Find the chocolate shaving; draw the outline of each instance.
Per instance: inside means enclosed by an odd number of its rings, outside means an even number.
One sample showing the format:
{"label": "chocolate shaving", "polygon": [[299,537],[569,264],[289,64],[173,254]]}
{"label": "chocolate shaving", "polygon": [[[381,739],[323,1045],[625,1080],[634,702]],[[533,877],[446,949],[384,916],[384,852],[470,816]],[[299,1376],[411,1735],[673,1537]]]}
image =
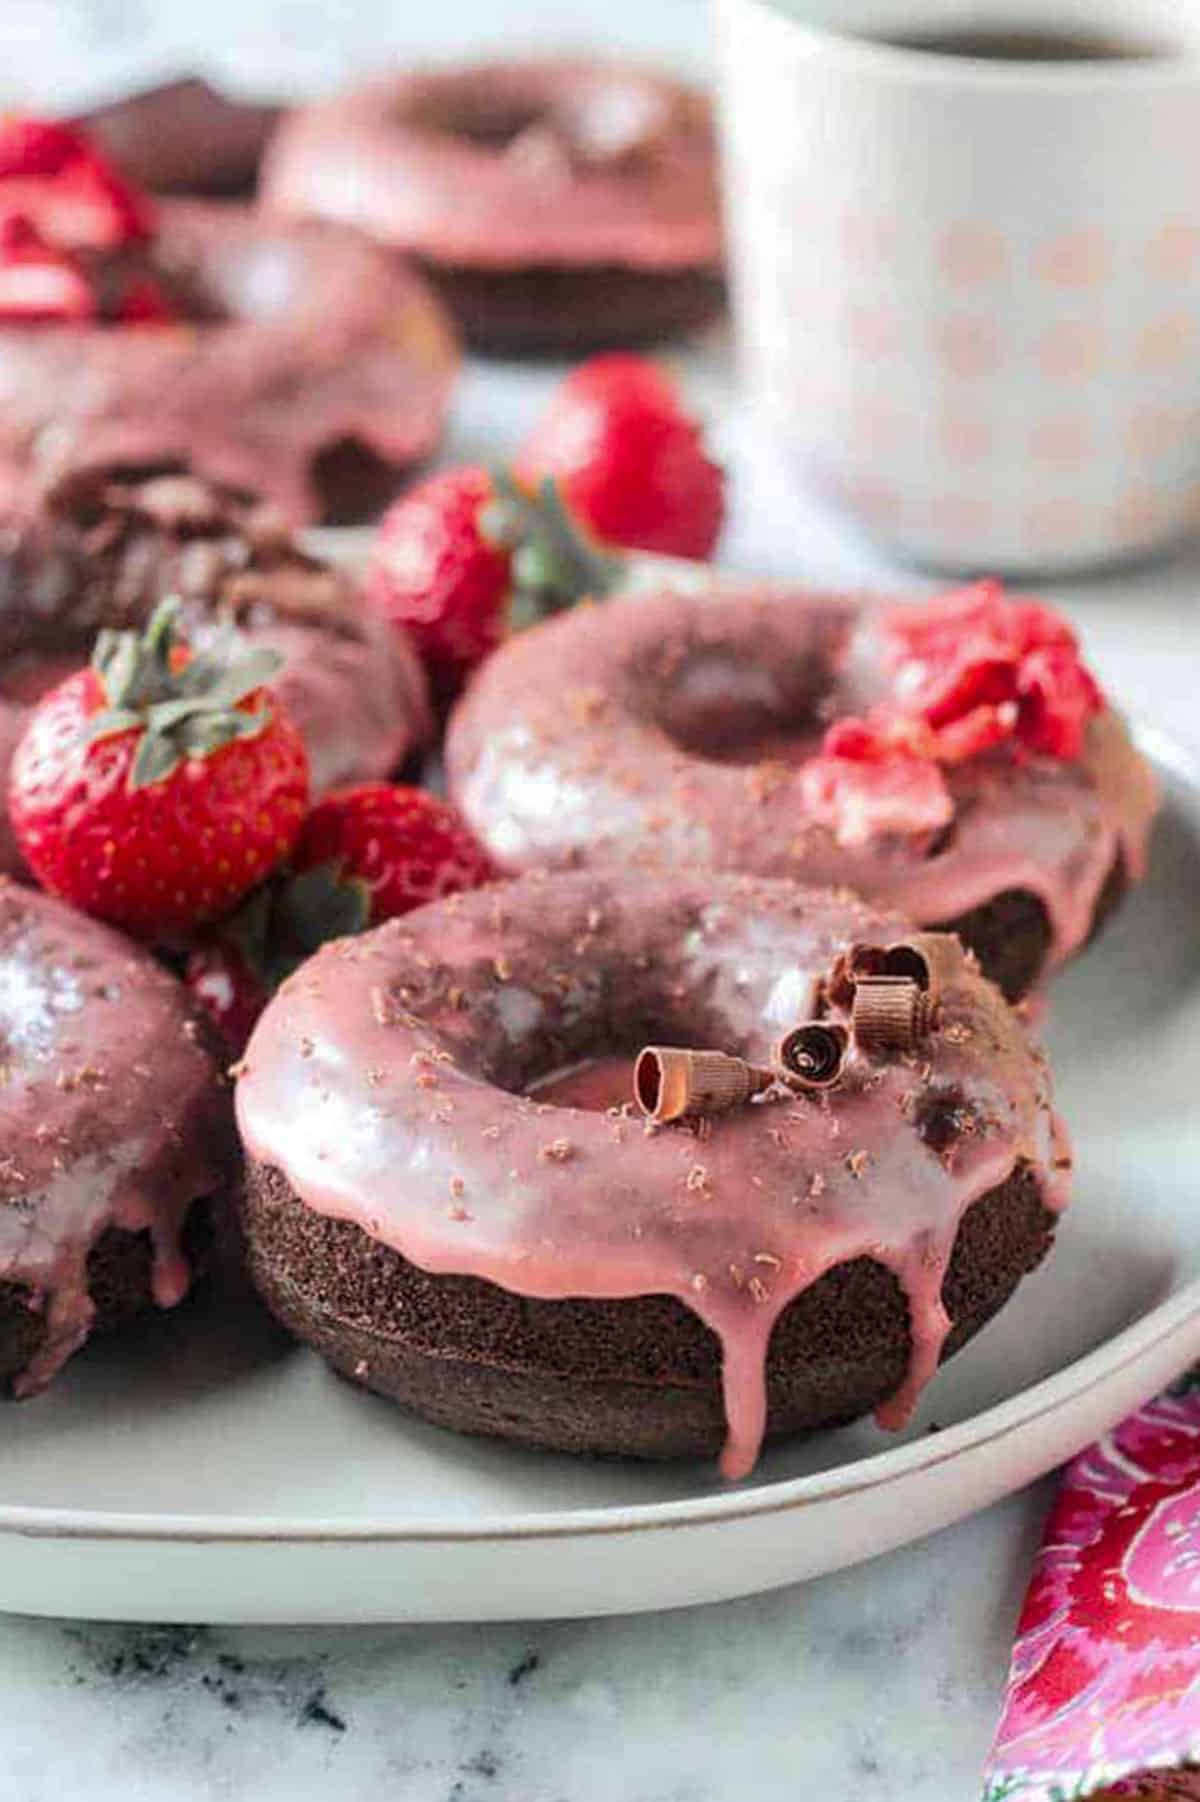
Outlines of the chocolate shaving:
{"label": "chocolate shaving", "polygon": [[780,1069],[782,1080],[790,1086],[806,1089],[824,1089],[832,1086],[840,1080],[850,1035],[843,1026],[821,1021],[810,1021],[791,1029],[780,1042],[776,1052],[776,1062]]}
{"label": "chocolate shaving", "polygon": [[634,1098],[641,1111],[655,1124],[664,1124],[687,1117],[702,1118],[720,1114],[742,1105],[775,1081],[775,1072],[751,1065],[744,1060],[713,1050],[689,1050],[671,1047],[650,1046],[641,1050],[634,1067]]}
{"label": "chocolate shaving", "polygon": [[881,974],[861,977],[857,980],[852,1005],[852,1029],[857,1047],[866,1055],[887,1051],[912,1051],[932,1028],[935,1006],[932,996],[910,976]]}

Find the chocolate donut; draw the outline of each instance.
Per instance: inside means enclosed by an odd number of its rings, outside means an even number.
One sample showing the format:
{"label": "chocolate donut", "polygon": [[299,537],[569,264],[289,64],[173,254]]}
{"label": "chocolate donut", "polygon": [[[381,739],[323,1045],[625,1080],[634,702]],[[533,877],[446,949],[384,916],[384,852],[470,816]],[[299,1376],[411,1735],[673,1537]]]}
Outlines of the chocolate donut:
{"label": "chocolate donut", "polygon": [[1080,948],[1144,867],[1157,787],[1118,715],[1107,706],[1089,721],[1079,758],[976,756],[947,771],[951,816],[934,830],[878,832],[849,844],[812,816],[804,774],[830,722],[871,708],[885,681],[879,637],[888,609],[878,602],[770,588],[726,588],[714,593],[636,592],[572,612],[510,639],[485,665],[451,721],[446,756],[450,793],[501,868],[613,862],[697,865],[846,887],[921,922],[958,930],[1011,1000]]}
{"label": "chocolate donut", "polygon": [[[249,640],[277,650],[285,658],[276,689],[305,739],[314,791],[388,776],[431,735],[432,722],[423,671],[403,635],[368,614],[349,575],[302,552],[273,511],[189,476],[164,476],[130,483],[89,475],[64,484],[33,512],[0,522],[0,793],[6,792],[9,765],[32,703],[63,676],[87,661],[98,629],[144,627],[159,601],[172,594],[181,600],[184,629],[195,644],[205,644],[223,619],[233,617]],[[0,870],[16,871],[20,866],[4,810],[0,810]]]}
{"label": "chocolate donut", "polygon": [[200,1215],[226,1194],[236,1153],[229,1106],[218,1066],[180,984],[148,954],[112,930],[47,896],[0,879],[0,1213],[0,1392],[23,1398],[43,1388],[92,1331],[118,1324],[146,1305],[174,1307],[191,1286],[194,1253],[204,1240]]}
{"label": "chocolate donut", "polygon": [[145,274],[168,296],[183,324],[130,327],[107,323],[0,327],[0,498],[19,500],[70,474],[91,471],[143,473],[183,469],[272,501],[294,522],[340,523],[369,516],[393,494],[403,473],[430,453],[440,433],[458,357],[453,337],[436,300],[418,275],[357,233],[330,224],[269,222],[247,209],[178,200],[162,204],[154,239],[87,258],[98,289]]}
{"label": "chocolate donut", "polygon": [[706,98],[672,80],[623,63],[546,59],[394,74],[287,116],[267,150],[260,179],[263,205],[292,215],[325,215],[359,225],[416,257],[440,290],[471,343],[494,352],[570,352],[649,341],[699,326],[723,304],[722,247],[712,123]]}
{"label": "chocolate donut", "polygon": [[[655,874],[607,870],[539,875],[453,898],[324,949],[279,990],[249,1041],[235,1102],[248,1165],[242,1215],[252,1277],[274,1313],[345,1375],[443,1425],[568,1450],[677,1458],[723,1449],[726,1475],[749,1471],[764,1436],[798,1433],[877,1408],[885,1424],[902,1425],[940,1361],[979,1329],[1049,1248],[1070,1164],[1049,1105],[1047,1070],[1011,1010],[953,937],[910,941],[902,921],[848,897],[755,878],[699,872]],[[819,1011],[826,1039],[855,1035],[833,1086],[795,1091],[778,1082],[719,1117],[662,1127],[637,1118],[630,1102],[632,1057],[646,1043],[713,1047],[761,1067],[787,1029]],[[926,975],[922,1025],[890,1050],[869,1034],[856,997],[865,968],[903,942]]]}
{"label": "chocolate donut", "polygon": [[218,90],[202,78],[185,77],[143,89],[92,109],[74,120],[131,181],[150,191],[215,198],[249,197],[253,193],[264,148],[284,111],[280,106],[238,100]]}

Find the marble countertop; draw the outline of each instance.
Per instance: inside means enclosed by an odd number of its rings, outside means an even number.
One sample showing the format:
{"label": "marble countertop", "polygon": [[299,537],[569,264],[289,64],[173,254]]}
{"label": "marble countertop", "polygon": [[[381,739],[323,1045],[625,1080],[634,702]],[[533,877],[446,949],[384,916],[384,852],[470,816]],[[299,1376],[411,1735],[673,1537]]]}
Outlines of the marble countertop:
{"label": "marble countertop", "polygon": [[392,1802],[816,1802],[975,1802],[1024,1580],[1048,1490],[1003,1505],[917,1547],[840,1576],[737,1603],[661,1615],[549,1624],[320,1630],[161,1628],[0,1620],[0,1792],[7,1802],[306,1802],[374,1796]]}
{"label": "marble countertop", "polygon": [[[787,1802],[972,1802],[998,1706],[1013,1626],[1050,1488],[1045,1484],[924,1543],[837,1577],[731,1604],[666,1615],[530,1625],[267,1630],[121,1626],[0,1619],[0,1795],[4,1802],[301,1802],[371,1795],[406,1802]],[[5,0],[9,91],[74,97],[132,74],[209,62],[254,84],[269,76],[302,88],[368,62],[384,42],[429,53],[497,38],[500,16],[487,0],[454,0],[439,10],[366,4],[338,9],[336,33],[318,0],[273,0],[254,9],[252,38],[232,0],[195,8],[167,0]],[[693,360],[688,374],[722,438],[735,478],[727,561],[736,566],[842,583],[906,579],[739,442],[725,349],[716,341]],[[1195,555],[1142,573],[1054,591],[1083,624],[1098,664],[1133,702],[1153,695],[1158,723],[1189,725],[1195,704],[1179,653],[1200,571]],[[600,41],[695,62],[704,56],[701,0],[577,0],[566,32],[563,7],[531,2],[520,15],[524,37]],[[470,369],[459,399],[450,456],[503,451],[552,377],[499,367]],[[24,43],[37,78],[12,82]]]}

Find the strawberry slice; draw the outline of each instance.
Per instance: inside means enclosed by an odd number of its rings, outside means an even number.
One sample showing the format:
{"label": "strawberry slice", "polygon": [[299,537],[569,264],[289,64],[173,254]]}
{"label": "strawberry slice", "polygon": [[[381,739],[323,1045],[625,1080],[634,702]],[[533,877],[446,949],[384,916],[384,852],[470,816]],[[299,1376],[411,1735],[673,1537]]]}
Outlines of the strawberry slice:
{"label": "strawberry slice", "polygon": [[800,777],[801,802],[811,820],[832,830],[839,844],[848,848],[862,846],[880,834],[915,835],[936,830],[951,821],[954,804],[939,766],[931,760],[894,750],[875,759],[823,753],[803,767]]}
{"label": "strawberry slice", "polygon": [[90,147],[84,135],[77,129],[59,121],[47,120],[16,114],[0,116],[0,179],[21,176],[55,176],[69,165],[90,155]]}
{"label": "strawberry slice", "polygon": [[12,115],[0,122],[0,206],[7,212],[21,212],[35,223],[44,238],[61,247],[113,248],[143,240],[152,234],[156,218],[151,201],[123,179],[78,131],[59,123]]}
{"label": "strawberry slice", "polygon": [[54,178],[18,177],[0,179],[0,205],[29,217],[48,241],[65,248],[112,249],[150,237],[155,216],[149,203],[98,161],[88,159],[72,165]]}
{"label": "strawberry slice", "polygon": [[959,719],[950,721],[939,728],[934,737],[934,753],[938,762],[947,765],[963,763],[1011,740],[1019,718],[1019,708],[1016,700],[1006,700],[999,704],[988,704],[977,707]]}
{"label": "strawberry slice", "polygon": [[1051,644],[1028,653],[1021,661],[1018,676],[1020,707],[1016,729],[1022,743],[1031,751],[1065,760],[1078,759],[1083,749],[1087,722],[1104,704],[1099,686],[1072,648]]}
{"label": "strawberry slice", "polygon": [[1067,760],[1080,755],[1087,720],[1104,705],[1101,693],[1081,659],[1076,635],[1069,622],[1037,601],[1009,601],[997,582],[981,582],[929,601],[890,609],[882,622],[885,653],[892,668],[895,705],[924,719],[936,732],[935,756],[942,762],[959,762],[1015,737],[1025,749]]}
{"label": "strawberry slice", "polygon": [[0,324],[69,323],[91,320],[96,312],[95,298],[85,274],[72,257],[46,244],[28,219],[18,214],[0,218]]}
{"label": "strawberry slice", "polygon": [[1009,610],[1000,582],[988,578],[914,603],[900,603],[889,606],[882,620],[885,644],[894,666],[908,660],[945,662],[964,644],[986,637],[1008,638],[1005,622]]}

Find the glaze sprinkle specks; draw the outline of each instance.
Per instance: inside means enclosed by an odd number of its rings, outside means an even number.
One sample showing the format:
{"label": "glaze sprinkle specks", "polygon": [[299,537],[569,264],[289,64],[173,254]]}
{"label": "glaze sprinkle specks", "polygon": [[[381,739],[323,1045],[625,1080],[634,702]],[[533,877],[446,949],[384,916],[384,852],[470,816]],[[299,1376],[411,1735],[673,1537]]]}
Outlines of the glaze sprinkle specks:
{"label": "glaze sprinkle specks", "polygon": [[[251,1158],[279,1170],[307,1208],[357,1226],[428,1272],[480,1277],[520,1295],[550,1299],[672,1295],[692,1310],[721,1342],[727,1437],[721,1468],[735,1478],[754,1466],[766,1423],[764,1368],[773,1325],[790,1302],[832,1267],[866,1255],[892,1270],[909,1300],[912,1347],[907,1377],[882,1412],[888,1425],[902,1425],[936,1366],[949,1328],[940,1292],[960,1223],[973,1203],[1026,1167],[1052,1211],[1064,1203],[1066,1175],[1044,1067],[1012,1011],[956,945],[940,975],[940,1025],[916,1053],[849,1057],[843,1083],[818,1095],[769,1094],[698,1129],[631,1120],[624,1109],[557,1106],[538,1096],[538,1080],[589,1058],[626,1057],[654,1033],[661,1042],[716,1044],[752,1061],[768,1061],[795,995],[809,995],[851,943],[895,941],[906,923],[849,898],[746,877],[596,872],[524,879],[423,909],[361,938],[325,948],[278,993],[252,1037],[237,1092],[238,1121]],[[928,1111],[953,1094],[951,1137],[931,1144]]]}

